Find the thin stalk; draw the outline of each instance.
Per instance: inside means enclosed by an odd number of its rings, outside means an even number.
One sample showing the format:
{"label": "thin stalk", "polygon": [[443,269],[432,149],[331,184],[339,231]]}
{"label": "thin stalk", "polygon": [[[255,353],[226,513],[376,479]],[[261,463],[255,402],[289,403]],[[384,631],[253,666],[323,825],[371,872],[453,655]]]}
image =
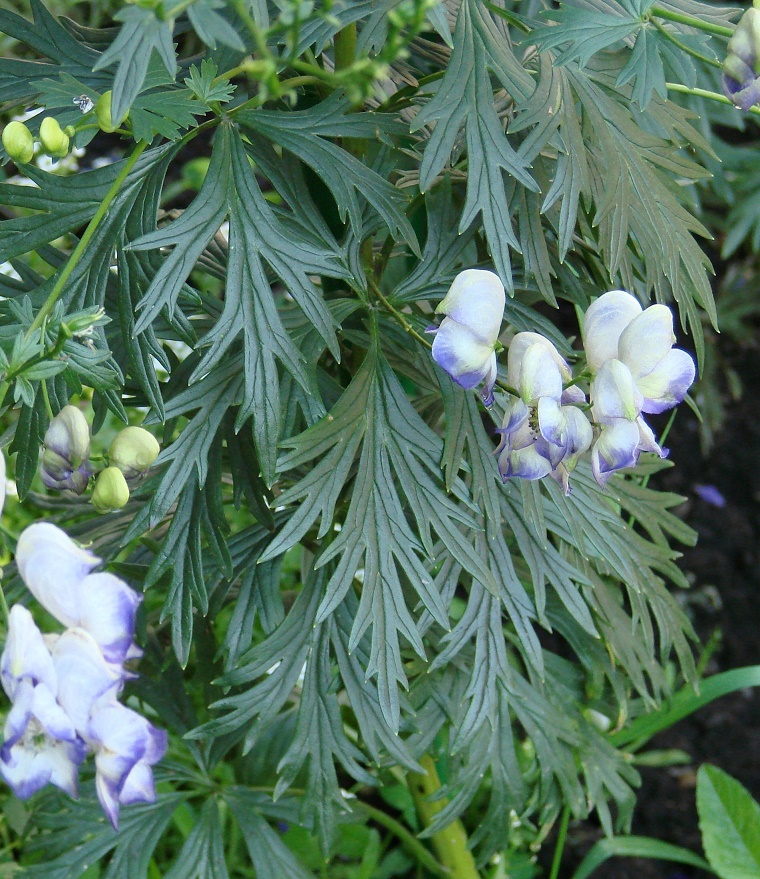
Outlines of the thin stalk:
{"label": "thin stalk", "polygon": [[106,194],[60,274],[48,297],[40,309],[26,334],[28,338],[41,327],[51,313],[69,278],[82,256],[84,251],[117,194],[121,186],[141,155],[148,145],[147,141],[141,141],[127,160],[123,168]]}
{"label": "thin stalk", "polygon": [[558,879],[562,856],[566,841],[570,815],[569,807],[565,806],[562,813],[558,830],[558,834],[553,857],[549,879]]}
{"label": "thin stalk", "polygon": [[718,69],[722,69],[722,64],[715,59],[709,57],[690,47],[677,38],[672,32],[667,30],[663,25],[654,18],[649,20],[663,36],[683,51],[695,58],[708,65]]}
{"label": "thin stalk", "polygon": [[[673,83],[667,82],[666,85],[669,91],[701,97],[731,106],[735,109],[739,109],[734,105],[732,101],[723,95],[710,91],[698,88],[691,88],[679,83]],[[760,115],[760,107],[752,106],[747,112],[754,115]]]}
{"label": "thin stalk", "polygon": [[734,33],[734,29],[727,27],[710,23],[694,16],[672,11],[656,5],[650,8],[650,13],[664,19],[682,24],[719,36],[730,38]]}
{"label": "thin stalk", "polygon": [[[444,828],[431,836],[431,842],[439,861],[455,879],[480,879],[473,855],[467,846],[468,837],[461,821],[457,819]],[[413,797],[418,814],[423,825],[428,828],[448,803],[446,799],[431,800],[432,796],[439,792],[441,785],[434,762],[426,753],[419,762],[426,773],[408,773],[408,785]]]}
{"label": "thin stalk", "polygon": [[406,319],[405,315],[394,306],[384,295],[375,281],[371,277],[368,279],[371,288],[386,310],[393,315],[407,333],[429,349],[432,349],[432,343],[418,332]]}
{"label": "thin stalk", "polygon": [[429,872],[444,879],[451,879],[451,872],[441,865],[423,844],[408,830],[400,823],[384,812],[360,801],[352,802],[352,808],[363,812],[374,821],[384,827],[396,836],[407,851],[414,856],[418,863]]}

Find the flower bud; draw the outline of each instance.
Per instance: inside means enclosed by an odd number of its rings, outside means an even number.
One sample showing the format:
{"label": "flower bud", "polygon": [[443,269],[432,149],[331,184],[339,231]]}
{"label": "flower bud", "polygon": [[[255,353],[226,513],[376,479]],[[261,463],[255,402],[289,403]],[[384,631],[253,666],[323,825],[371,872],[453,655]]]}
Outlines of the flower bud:
{"label": "flower bud", "polygon": [[16,163],[25,164],[32,160],[34,153],[34,138],[26,125],[19,121],[11,121],[2,131],[2,143],[9,157]]}
{"label": "flower bud", "polygon": [[92,504],[99,513],[108,513],[122,508],[128,503],[130,492],[123,473],[116,466],[110,466],[101,472],[96,481],[94,490],[91,499]]}
{"label": "flower bud", "polygon": [[128,117],[128,113],[121,119],[117,121],[113,119],[111,110],[112,96],[111,90],[108,90],[99,98],[95,106],[95,112],[99,126],[104,132],[111,133],[117,130],[120,124]]}
{"label": "flower bud", "polygon": [[68,154],[69,148],[69,138],[63,130],[55,117],[46,117],[41,121],[39,136],[43,148],[48,155],[54,158],[63,158]]}
{"label": "flower bud", "polygon": [[160,451],[160,445],[152,434],[143,428],[135,426],[130,426],[121,431],[114,439],[109,450],[110,463],[121,471],[127,479],[132,479],[141,474],[151,466],[156,459]]}
{"label": "flower bud", "polygon": [[727,55],[723,65],[722,87],[724,92],[734,105],[745,111],[760,102],[760,81],[758,75],[760,71],[760,9],[750,7],[742,16],[733,35],[727,45]]}
{"label": "flower bud", "polygon": [[44,438],[45,450],[43,454],[40,469],[41,478],[47,487],[59,490],[68,489],[80,494],[85,490],[91,474],[87,460],[90,448],[90,434],[88,424],[81,410],[74,406],[68,404],[54,417],[49,426]]}

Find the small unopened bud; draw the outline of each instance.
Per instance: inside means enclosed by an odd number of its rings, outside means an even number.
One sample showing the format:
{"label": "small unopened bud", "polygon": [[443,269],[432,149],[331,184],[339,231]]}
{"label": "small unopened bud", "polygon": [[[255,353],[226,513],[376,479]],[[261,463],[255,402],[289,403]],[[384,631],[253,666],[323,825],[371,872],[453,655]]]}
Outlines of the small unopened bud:
{"label": "small unopened bud", "polygon": [[34,155],[34,139],[28,127],[20,121],[12,121],[2,130],[2,143],[9,157],[15,162],[21,164],[29,163]]}
{"label": "small unopened bud", "polygon": [[95,112],[99,127],[105,132],[111,133],[117,130],[122,122],[128,117],[128,112],[121,120],[113,120],[111,109],[112,103],[112,93],[109,89],[99,98],[95,106]]}
{"label": "small unopened bud", "polygon": [[101,472],[96,481],[91,500],[92,504],[99,513],[108,513],[122,508],[127,504],[130,494],[128,486],[123,474],[116,466],[110,466]]}
{"label": "small unopened bud", "polygon": [[152,434],[143,428],[135,426],[130,426],[121,431],[114,439],[109,450],[110,463],[121,471],[128,480],[140,475],[150,467],[156,459],[160,451],[160,445]]}
{"label": "small unopened bud", "polygon": [[42,121],[40,127],[40,141],[45,152],[50,156],[54,158],[63,158],[68,154],[69,148],[69,138],[63,130],[55,117],[45,117]]}
{"label": "small unopened bud", "polygon": [[91,475],[87,461],[90,448],[90,434],[88,424],[81,410],[74,406],[67,405],[52,419],[44,438],[45,447],[40,467],[40,474],[45,486],[58,490],[68,489],[80,494],[85,490]]}
{"label": "small unopened bud", "polygon": [[745,111],[760,102],[760,9],[752,7],[745,11],[738,23],[737,27],[726,48],[727,54],[723,64],[722,88],[724,92],[734,105]]}

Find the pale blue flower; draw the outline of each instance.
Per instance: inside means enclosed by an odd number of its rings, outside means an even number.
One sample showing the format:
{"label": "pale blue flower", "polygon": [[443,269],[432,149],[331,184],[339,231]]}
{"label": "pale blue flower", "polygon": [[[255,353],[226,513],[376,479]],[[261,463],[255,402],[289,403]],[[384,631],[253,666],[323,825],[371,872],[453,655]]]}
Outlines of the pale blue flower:
{"label": "pale blue flower", "polygon": [[79,766],[86,756],[87,748],[70,717],[57,701],[58,675],[53,658],[28,610],[17,604],[11,609],[6,644],[0,659],[0,677],[5,691],[13,703],[4,727],[4,742],[0,750],[0,773],[19,798],[25,799],[47,784],[52,783],[73,796],[77,795]]}
{"label": "pale blue flower", "polygon": [[722,86],[724,93],[735,106],[747,112],[754,105],[760,103],[760,71],[759,67],[760,49],[760,10],[752,7],[745,11],[738,23],[737,27],[726,48],[727,54],[723,64]]}
{"label": "pale blue flower", "polygon": [[583,336],[588,365],[593,375],[591,394],[593,420],[600,426],[600,434],[592,450],[592,468],[595,477],[602,487],[613,472],[636,464],[641,451],[651,451],[661,456],[666,454],[659,446],[651,429],[642,417],[642,413],[658,414],[682,402],[695,377],[695,365],[689,354],[674,347],[673,317],[669,307],[657,304],[644,310],[635,298],[625,291],[615,290],[604,294],[589,307],[584,318]]}
{"label": "pale blue flower", "polygon": [[90,435],[89,426],[81,410],[75,406],[67,405],[52,419],[44,437],[44,450],[40,466],[40,474],[45,486],[58,490],[68,489],[80,494],[84,492],[92,474],[88,462],[90,447]]}
{"label": "pale blue flower", "polygon": [[101,560],[79,547],[61,530],[49,523],[35,523],[22,532],[17,545],[16,560],[21,577],[37,600],[62,624],[72,627],[79,627],[90,633],[100,647],[108,662],[120,664],[128,657],[136,655],[133,645],[136,610],[143,598],[115,575],[107,573],[90,573]]}
{"label": "pale blue flower", "polygon": [[484,270],[468,269],[457,275],[445,298],[438,305],[436,313],[445,315],[440,327],[428,329],[435,334],[432,355],[437,364],[443,368],[455,382],[468,389],[484,384],[481,394],[486,405],[493,404],[493,393],[497,372],[495,349],[503,317],[505,296],[503,284],[495,273]]}
{"label": "pale blue flower", "polygon": [[550,475],[569,493],[569,473],[592,441],[592,429],[584,413],[574,405],[585,402],[585,396],[576,386],[564,387],[573,378],[570,368],[550,341],[536,333],[524,332],[516,335],[509,347],[507,381],[520,395],[508,404],[500,431],[502,438],[497,452],[502,479],[517,477],[533,480]]}
{"label": "pale blue flower", "polygon": [[95,707],[87,729],[87,740],[95,752],[97,794],[104,811],[115,828],[118,824],[119,810],[120,805],[155,801],[155,789],[151,767],[164,756],[167,745],[167,733],[151,725],[142,715],[114,701],[110,701]]}

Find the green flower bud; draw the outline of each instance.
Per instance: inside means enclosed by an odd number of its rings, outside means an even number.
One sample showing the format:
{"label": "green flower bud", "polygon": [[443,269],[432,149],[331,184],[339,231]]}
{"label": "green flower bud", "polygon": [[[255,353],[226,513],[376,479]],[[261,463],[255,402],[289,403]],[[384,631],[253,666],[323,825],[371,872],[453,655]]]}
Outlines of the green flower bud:
{"label": "green flower bud", "polygon": [[45,117],[42,121],[40,127],[40,141],[46,153],[53,158],[63,158],[68,154],[69,148],[69,138],[61,128],[57,120],[53,117]]}
{"label": "green flower bud", "polygon": [[128,118],[128,112],[122,119],[115,121],[112,116],[111,110],[112,94],[111,90],[108,90],[99,98],[95,106],[95,112],[99,126],[104,132],[111,133],[117,130],[121,123]]}
{"label": "green flower bud", "polygon": [[114,439],[109,450],[110,463],[121,471],[128,480],[141,474],[151,466],[156,459],[160,451],[160,445],[152,434],[140,427],[130,426],[121,431]]}
{"label": "green flower bud", "polygon": [[99,513],[108,513],[123,508],[129,500],[130,492],[123,473],[116,466],[110,466],[101,472],[96,481],[91,500],[92,504]]}
{"label": "green flower bud", "polygon": [[21,164],[29,163],[32,159],[34,154],[34,138],[26,125],[19,121],[11,121],[2,131],[2,144],[10,158],[15,162]]}

